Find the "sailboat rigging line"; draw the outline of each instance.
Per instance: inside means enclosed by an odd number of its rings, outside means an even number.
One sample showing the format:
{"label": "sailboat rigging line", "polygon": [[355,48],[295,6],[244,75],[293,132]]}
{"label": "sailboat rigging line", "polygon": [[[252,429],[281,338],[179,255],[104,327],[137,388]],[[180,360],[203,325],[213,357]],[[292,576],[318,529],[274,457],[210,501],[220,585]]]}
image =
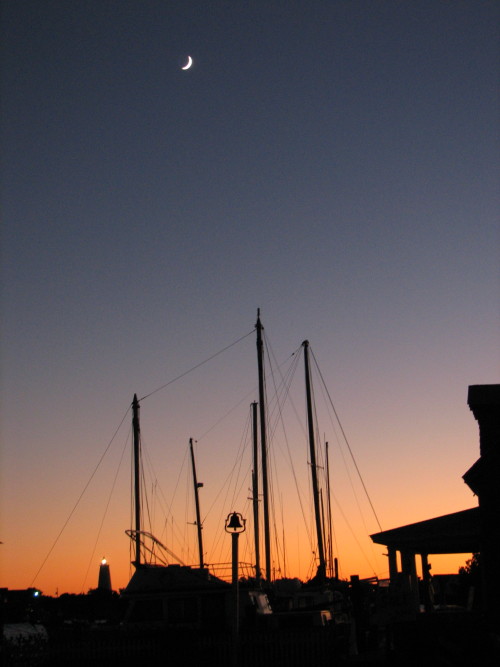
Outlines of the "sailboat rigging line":
{"label": "sailboat rigging line", "polygon": [[[144,492],[144,489],[146,489],[146,481],[145,477],[143,461],[142,452],[142,440],[141,443],[141,449],[140,456],[141,454],[140,468],[142,481],[141,488],[143,490],[141,501],[141,508],[143,508],[145,503],[146,509],[146,513],[148,521],[148,525],[152,528],[152,522],[151,511],[150,511],[148,494]],[[144,523],[141,519],[141,525],[144,525]],[[141,517],[142,520],[145,517]]]}
{"label": "sailboat rigging line", "polygon": [[283,574],[284,578],[287,578],[286,554],[285,529],[284,526],[283,505],[284,507],[283,498],[283,494],[281,497],[281,502],[282,524],[282,531],[283,553]]}
{"label": "sailboat rigging line", "polygon": [[[234,463],[231,469],[226,477],[224,482],[221,486],[218,492],[209,508],[202,519],[202,523],[204,523],[221,495],[223,490],[226,486],[231,478],[237,465],[239,461],[242,457],[238,450],[236,458]],[[250,417],[248,415],[244,430],[245,434],[249,428]],[[224,508],[227,505],[224,503]],[[226,496],[226,502],[227,500],[227,494]],[[226,490],[226,495],[228,492]],[[241,442],[240,445],[241,448]],[[241,466],[241,460],[240,463]],[[234,495],[233,498],[234,501]]]}
{"label": "sailboat rigging line", "polygon": [[94,557],[97,546],[102,530],[107,513],[113,493],[125,453],[128,449],[130,443],[128,437],[125,441],[121,456],[118,464],[111,488],[105,507],[94,545],[89,561],[81,589],[83,593],[88,575],[93,562]]}
{"label": "sailboat rigging line", "polygon": [[356,461],[348,440],[343,428],[325,382],[318,364],[313,352],[311,351],[312,356],[314,360],[316,368],[327,395],[338,424],[354,465],[359,478],[379,528],[380,532],[382,532],[382,528],[376,512],[367,489]]}
{"label": "sailboat rigging line", "polygon": [[[240,503],[244,502],[242,511],[243,517],[251,517],[251,499],[246,496],[244,488],[251,474],[252,464],[251,456],[246,455],[247,450],[251,448],[251,440],[249,424],[250,420],[250,414],[249,419],[246,425],[245,432],[245,436],[241,439],[240,448],[236,456],[236,460],[232,470],[235,471],[237,462],[239,464],[235,482],[230,484],[233,488],[232,500],[228,504],[227,499],[229,495],[230,488],[229,483],[226,496],[226,500],[222,506],[225,507],[236,507],[236,502]],[[245,549],[250,550],[251,531],[245,531]],[[220,531],[216,542],[221,545],[221,537],[223,543],[225,535],[223,531]],[[223,514],[221,509],[218,523],[222,528],[223,522]],[[241,475],[242,462],[246,462],[246,468]],[[222,547],[219,552],[222,557]],[[255,545],[252,542],[252,550]]]}
{"label": "sailboat rigging line", "polygon": [[[369,534],[370,532],[365,521],[365,515],[361,507],[358,495],[356,492],[355,486],[344,454],[344,448],[340,446],[339,448],[339,452],[342,458],[349,483],[353,493],[355,502],[357,508],[364,528],[364,534]],[[323,383],[319,384],[323,394],[323,400],[326,400],[327,391],[326,387]],[[373,543],[370,544],[374,562],[376,559]],[[336,433],[336,428],[331,416],[329,415],[333,429]],[[339,554],[339,549],[337,543],[335,536],[336,550]],[[339,422],[338,426],[342,426]],[[316,367],[318,372],[320,370]],[[336,436],[338,438],[337,433]],[[362,551],[361,546],[360,549]]]}
{"label": "sailboat rigging line", "polygon": [[372,569],[374,576],[378,576],[373,565],[368,558],[354,532],[352,527],[344,513],[340,504],[334,494],[332,494],[334,501],[346,524],[349,530],[361,553],[365,559],[370,568]]}
{"label": "sailboat rigging line", "polygon": [[[269,448],[269,444],[273,441],[276,428],[271,429],[271,417],[277,408],[279,418],[282,413],[279,398],[279,393],[276,384],[275,374],[273,370],[273,366],[270,356],[271,345],[266,332],[264,331],[263,339],[264,347],[274,388],[275,404],[275,408],[266,410],[268,441],[268,452],[271,456],[272,466],[275,470],[274,480],[270,475],[268,478],[268,493],[270,501],[268,505],[272,512],[273,533],[275,546],[274,546],[277,562],[278,560],[278,570],[281,571],[280,562],[280,558],[279,535],[276,523],[276,513],[274,510],[276,507],[274,496],[274,481],[279,479],[276,470],[276,458],[274,454],[273,448]],[[266,401],[267,399],[267,384],[266,386]]]}
{"label": "sailboat rigging line", "polygon": [[366,525],[365,521],[365,517],[362,509],[360,503],[358,495],[356,492],[355,486],[347,463],[343,447],[339,447],[338,450],[342,459],[343,463],[345,467],[345,471],[354,497],[355,503],[359,513],[364,529],[364,534],[368,534],[371,532]]}
{"label": "sailboat rigging line", "polygon": [[[299,363],[300,354],[294,352],[280,365],[278,365],[273,351],[267,338],[265,340],[268,363],[271,370],[271,376],[273,381],[275,401],[270,410],[272,416],[277,408],[278,409],[280,419],[277,419],[274,424],[269,424],[271,430],[271,437],[275,434],[278,421],[282,421],[282,406],[288,399],[292,381]],[[285,376],[281,373],[281,367],[291,359],[293,359],[293,363],[288,366]],[[273,368],[279,373],[280,379],[279,387],[276,386],[275,377],[276,373]],[[290,398],[293,408],[300,424],[297,411]],[[275,364],[274,368],[271,359],[270,352],[271,352]],[[270,421],[270,416],[267,420]]]}
{"label": "sailboat rigging line", "polygon": [[157,393],[178,380],[184,377],[195,370],[202,366],[240,342],[246,338],[254,333],[255,328],[248,333],[242,336],[238,339],[226,346],[203,361],[200,362],[186,371],[142,397],[139,402],[144,400]]}
{"label": "sailboat rigging line", "polygon": [[[158,481],[154,472],[154,468],[150,457],[148,448],[143,435],[142,430],[139,430],[139,437],[140,442],[139,451],[140,463],[139,467],[141,479],[141,493],[140,504],[141,514],[140,518],[141,522],[141,526],[144,525],[144,514],[146,515],[149,528],[153,531],[154,519],[154,504],[158,495],[155,491],[158,485]],[[152,489],[151,495],[145,491],[148,487],[146,476],[146,467],[145,463],[147,463]],[[153,544],[153,552],[149,549],[150,553],[154,552],[154,542]],[[150,496],[153,504],[150,506]]]}
{"label": "sailboat rigging line", "polygon": [[[284,377],[281,372],[281,367],[285,364],[276,365],[276,369],[279,373],[283,389],[284,397],[280,401],[278,391],[275,384],[275,372],[270,372],[272,377],[275,390],[276,404],[278,411],[278,418],[276,419],[275,426],[271,431],[270,439],[274,440],[274,436],[277,426],[280,421],[286,446],[289,463],[292,473],[303,520],[306,532],[310,543],[312,539],[302,500],[302,496],[299,485],[290,449],[290,446],[283,416],[282,406],[288,399],[296,415],[299,424],[303,425],[294,404],[290,396],[290,390],[293,378],[298,367],[302,346],[301,346],[289,356],[286,361],[293,358],[293,362],[289,366]],[[270,357],[269,350],[273,354],[273,358],[276,362],[275,357],[267,336],[265,340],[268,362],[271,369],[273,368]]]}
{"label": "sailboat rigging line", "polygon": [[[337,440],[339,444],[338,451],[341,457],[349,484],[352,491],[355,503],[363,524],[365,535],[370,533],[366,525],[364,515],[351,473],[344,451],[344,447],[341,446],[339,434],[337,433],[337,429],[330,413],[329,414],[330,421]],[[320,388],[322,392],[323,401],[324,399],[326,403],[326,388],[320,383]]]}
{"label": "sailboat rigging line", "polygon": [[187,447],[184,452],[184,457],[182,462],[174,489],[172,495],[170,503],[165,496],[160,486],[160,491],[164,501],[166,505],[165,516],[165,527],[164,525],[165,536],[167,536],[167,526],[168,516],[170,516],[172,520],[172,536],[174,536],[174,515],[172,511],[172,508],[177,491],[180,481],[182,472],[187,462],[188,452]]}
{"label": "sailboat rigging line", "polygon": [[[150,455],[150,451],[141,428],[140,439],[140,447],[141,463],[140,467],[142,484],[141,505],[143,509],[145,505],[150,530],[153,530],[155,518],[155,503],[158,502],[162,513],[165,518],[161,536],[163,539],[163,532],[166,536],[166,524],[168,520],[168,516],[172,516],[172,521],[174,521],[171,508],[173,503],[173,499],[179,484],[179,480],[186,461],[186,452],[173,494],[172,501],[169,503],[155,473],[154,466]],[[147,482],[150,482],[153,489],[151,496],[153,503],[150,509],[149,495],[143,492],[148,486]],[[185,541],[178,537],[179,531],[178,527],[172,524],[172,536],[177,531],[177,539],[181,542]],[[132,474],[131,479],[131,494],[132,496],[133,483]],[[152,548],[154,552],[155,543],[153,543]],[[131,513],[130,524],[132,524],[132,515]],[[146,481],[146,472],[149,478]],[[141,519],[145,519],[144,518],[141,512]],[[133,470],[133,464],[130,469]],[[151,549],[147,550],[152,553]]]}
{"label": "sailboat rigging line", "polygon": [[[232,468],[227,475],[212,503],[203,518],[203,522],[204,522],[213,509],[222,494],[223,490],[226,489],[226,494],[224,502],[222,503],[222,507],[227,507],[227,500],[229,492],[228,486],[228,482],[231,478],[237,465],[237,461],[235,461]],[[217,546],[213,543],[211,551],[213,552]],[[223,521],[221,520],[219,525],[223,525]]]}
{"label": "sailboat rigging line", "polygon": [[[246,445],[245,440],[248,442],[248,435],[250,428],[250,415],[248,414],[244,429],[244,434],[241,438],[234,462],[230,470],[212,503],[203,520],[204,522],[217,502],[225,488],[225,497],[219,513],[218,525],[224,526],[223,516],[224,510],[221,508],[233,507],[236,497],[248,479],[251,464],[248,460],[248,467],[244,476],[242,476],[239,489],[233,488],[231,501],[228,500],[232,485],[231,481],[237,467],[241,468],[243,458],[243,451]],[[223,550],[221,543],[226,533],[223,531],[214,535],[210,551],[214,555],[217,549]]]}
{"label": "sailboat rigging line", "polygon": [[223,421],[243,403],[243,401],[248,400],[249,396],[254,395],[255,393],[255,388],[254,388],[246,394],[240,401],[232,407],[221,417],[209,428],[205,431],[199,436],[197,438],[198,442],[204,438],[207,435]]}
{"label": "sailboat rigging line", "polygon": [[149,552],[152,556],[161,561],[163,565],[168,565],[167,560],[160,557],[155,550],[155,547],[159,547],[162,551],[164,551],[178,562],[180,565],[185,566],[185,563],[172,551],[162,543],[151,533],[143,530],[139,531],[130,529],[125,531],[128,536],[132,539],[136,539],[136,536],[148,538],[151,542],[153,546],[149,548],[143,539],[141,541],[143,548]]}
{"label": "sailboat rigging line", "polygon": [[230,506],[234,508],[236,499],[241,491],[248,478],[248,464],[246,474],[243,476],[240,474],[244,458],[243,453],[249,440],[250,426],[250,415],[248,415],[245,426],[245,429],[241,439],[239,448],[236,460],[238,464],[238,471],[233,490],[233,496],[231,500]]}
{"label": "sailboat rigging line", "polygon": [[[151,495],[152,503],[150,510],[147,493],[145,497],[146,506],[150,529],[152,532],[155,521],[155,503],[158,501],[162,512],[166,515],[169,514],[168,503],[165,497],[161,486],[156,475],[147,444],[141,430],[141,454],[142,488],[146,490],[147,486],[145,477],[146,467],[143,462],[147,463],[147,468],[152,491]],[[165,505],[162,504],[161,499],[162,497]]]}
{"label": "sailboat rigging line", "polygon": [[325,453],[326,465],[325,469],[326,477],[327,511],[328,531],[328,558],[330,573],[330,577],[334,577],[333,539],[334,538],[331,505],[331,491],[330,480],[329,457],[329,445],[325,438]]}
{"label": "sailboat rigging line", "polygon": [[[134,504],[133,500],[134,496],[134,450],[133,445],[130,449],[130,462],[129,493],[129,498],[132,500],[129,504],[129,525],[132,527],[134,519]],[[132,570],[132,566],[135,559],[135,554],[133,554],[133,544],[131,539],[129,542],[129,580],[131,575]],[[133,439],[133,426],[131,423],[131,439]]]}
{"label": "sailboat rigging line", "polygon": [[130,410],[129,406],[99,460],[95,468],[79,496],[62,527],[39,568],[32,580],[30,587],[33,587],[34,583],[52,552],[73,515],[91,482],[117,435]]}
{"label": "sailboat rigging line", "polygon": [[[275,549],[277,564],[273,567],[278,572],[280,576],[279,578],[286,577],[286,569],[285,562],[286,564],[285,551],[285,541],[284,537],[285,533],[284,528],[283,503],[283,495],[280,491],[280,503],[281,525],[282,541],[280,546],[278,527],[276,521],[276,512],[273,513],[273,523],[274,535]],[[275,506],[274,499],[274,492],[273,495],[273,507]]]}
{"label": "sailboat rigging line", "polygon": [[[298,419],[298,422],[301,423],[290,395],[291,384],[300,360],[301,347],[290,355],[286,361],[292,358],[293,362],[289,366],[284,377],[281,372],[281,368],[284,364],[278,365],[271,345],[267,336],[265,337],[265,347],[268,360],[268,364],[271,370],[271,377],[273,382],[275,402],[270,414],[273,415],[277,410],[277,415],[273,426],[269,425],[270,435],[269,440],[274,442],[274,438],[277,428],[278,423],[280,423],[286,446],[286,450],[290,467],[292,473],[306,533],[309,541],[311,544],[312,538],[309,524],[306,517],[301,494],[290,448],[290,446],[283,416],[283,406],[287,399],[290,401]],[[278,530],[276,524],[276,514],[273,512],[273,525],[276,548],[276,553],[279,560],[280,554],[280,550],[278,542]],[[276,385],[276,373],[272,370],[275,367],[278,372],[281,379],[279,389]],[[284,542],[281,550],[284,561],[283,570],[285,570],[286,557],[285,552],[285,546]],[[273,465],[275,472],[275,480],[280,479],[276,471],[276,457],[273,455]],[[275,507],[274,498],[274,489],[271,483],[271,506]],[[273,367],[271,360],[270,353],[272,353],[275,364]],[[279,563],[277,568],[281,569]]]}
{"label": "sailboat rigging line", "polygon": [[[293,410],[303,434],[305,436],[306,434],[302,420],[290,394],[291,385],[300,361],[301,346],[297,351],[293,352],[282,364],[276,367],[280,374],[281,382],[280,386],[282,387],[280,396],[283,398],[278,398],[278,392],[275,386],[275,394],[277,397],[277,402],[280,409],[280,420],[284,428],[284,423],[282,417],[282,407],[287,400],[289,402]],[[290,358],[293,358],[293,363],[289,365],[285,376],[282,375],[281,368]],[[276,428],[276,421],[273,432],[272,430],[271,436],[274,435]],[[274,373],[272,373],[273,381],[274,384]],[[275,409],[273,405],[272,412]]]}

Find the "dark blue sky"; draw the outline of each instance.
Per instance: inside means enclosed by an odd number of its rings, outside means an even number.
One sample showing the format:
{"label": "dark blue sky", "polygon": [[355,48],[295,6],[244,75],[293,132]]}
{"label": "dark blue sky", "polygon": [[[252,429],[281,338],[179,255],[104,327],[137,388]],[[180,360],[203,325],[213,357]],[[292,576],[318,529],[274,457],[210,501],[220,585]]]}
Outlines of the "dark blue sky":
{"label": "dark blue sky", "polygon": [[[135,390],[142,396],[253,328],[257,306],[276,347],[285,356],[309,337],[353,428],[361,451],[372,448],[398,460],[401,438],[412,440],[406,455],[434,437],[444,439],[441,465],[447,465],[460,435],[469,428],[453,476],[476,457],[475,426],[465,404],[467,384],[499,381],[498,3],[485,1],[402,1],[222,2],[4,0],[3,5],[2,201],[3,327],[2,376],[5,466],[16,476],[19,462],[41,446],[57,457],[62,450],[82,452],[79,437],[84,421],[92,413],[105,441]],[[195,62],[189,71],[179,69],[189,53]],[[254,374],[252,345],[245,371]],[[7,489],[7,501],[16,504],[16,489]]]}

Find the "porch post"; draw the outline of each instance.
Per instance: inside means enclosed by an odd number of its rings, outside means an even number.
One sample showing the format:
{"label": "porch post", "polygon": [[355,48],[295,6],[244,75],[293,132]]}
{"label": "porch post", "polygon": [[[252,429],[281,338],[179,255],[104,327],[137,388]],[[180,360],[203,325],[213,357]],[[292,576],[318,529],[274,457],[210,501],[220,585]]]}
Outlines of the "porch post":
{"label": "porch post", "polygon": [[397,579],[398,574],[397,561],[397,550],[392,547],[388,547],[388,554],[389,574],[391,583],[395,583]]}

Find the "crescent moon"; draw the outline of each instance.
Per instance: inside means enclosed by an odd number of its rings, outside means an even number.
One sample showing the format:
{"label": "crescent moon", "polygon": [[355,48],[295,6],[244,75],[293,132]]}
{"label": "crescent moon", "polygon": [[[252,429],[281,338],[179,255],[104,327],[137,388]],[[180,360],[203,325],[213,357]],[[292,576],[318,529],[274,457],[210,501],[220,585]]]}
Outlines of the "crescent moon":
{"label": "crescent moon", "polygon": [[188,59],[186,64],[180,68],[183,70],[187,70],[192,66],[193,62],[192,57],[188,55]]}

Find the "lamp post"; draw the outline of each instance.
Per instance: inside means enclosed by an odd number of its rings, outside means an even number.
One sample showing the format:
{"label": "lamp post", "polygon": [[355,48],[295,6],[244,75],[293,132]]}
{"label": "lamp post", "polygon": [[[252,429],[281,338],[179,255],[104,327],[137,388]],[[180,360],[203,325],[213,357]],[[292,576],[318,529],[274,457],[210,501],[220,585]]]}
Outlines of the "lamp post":
{"label": "lamp post", "polygon": [[232,512],[227,517],[225,523],[225,531],[231,534],[232,542],[232,579],[233,601],[233,627],[234,649],[236,654],[237,648],[237,639],[239,631],[239,591],[238,568],[238,542],[239,534],[245,531],[246,527],[246,521],[240,513]]}

